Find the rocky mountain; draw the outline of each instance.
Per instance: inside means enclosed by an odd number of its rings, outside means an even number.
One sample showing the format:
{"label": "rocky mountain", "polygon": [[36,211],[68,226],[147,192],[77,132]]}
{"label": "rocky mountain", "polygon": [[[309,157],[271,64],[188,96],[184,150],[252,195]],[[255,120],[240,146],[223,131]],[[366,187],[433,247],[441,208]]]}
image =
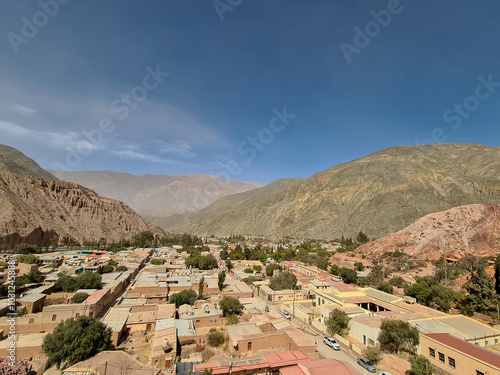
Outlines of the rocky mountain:
{"label": "rocky mountain", "polygon": [[300,237],[305,238],[331,239],[345,235],[351,236],[362,230],[371,238],[378,238],[402,229],[422,216],[459,206],[478,203],[500,203],[500,148],[469,144],[439,144],[388,148],[359,159],[328,169],[273,194],[249,197],[245,193],[232,197],[232,204],[214,203],[187,220],[168,229],[180,232],[187,232],[198,235],[222,235],[239,234]]}
{"label": "rocky mountain", "polygon": [[53,175],[40,167],[36,162],[16,149],[5,145],[0,145],[0,171],[5,171],[17,174],[30,176],[34,176],[50,180],[56,180],[57,178]]}
{"label": "rocky mountain", "polygon": [[222,197],[247,191],[263,186],[262,184],[222,179],[214,176],[189,174],[177,176],[157,175],[147,175],[137,176],[125,173],[106,171],[51,171],[54,175],[63,180],[77,183],[95,191],[101,195],[122,201],[128,205],[141,215],[151,217],[163,217],[202,209]]}
{"label": "rocky mountain", "polygon": [[81,242],[85,240],[97,240],[102,237],[110,241],[117,241],[128,238],[145,230],[149,230],[158,235],[165,234],[162,230],[142,218],[129,207],[121,202],[100,196],[91,190],[74,183],[56,180],[46,180],[41,178],[16,174],[8,172],[0,172],[0,232],[0,247],[9,247],[23,242],[50,245],[56,236],[61,242],[71,239]]}
{"label": "rocky mountain", "polygon": [[[279,179],[268,185],[242,193],[227,196],[219,199],[215,202],[204,209],[202,215],[208,218],[212,215],[217,215],[221,212],[229,211],[240,207],[244,208],[246,204],[263,199],[278,193],[294,185],[303,180],[299,178],[290,178],[286,179]],[[176,214],[165,217],[152,217],[146,216],[145,218],[166,230],[170,229],[181,223],[198,217],[199,213],[198,211],[194,212],[186,212],[182,214]]]}
{"label": "rocky mountain", "polygon": [[438,259],[445,255],[463,255],[467,253],[482,256],[497,255],[500,244],[500,204],[475,204],[458,207],[445,211],[427,215],[417,220],[409,226],[402,230],[366,244],[356,250],[356,254],[363,254],[371,256],[389,251],[401,251],[423,259]]}

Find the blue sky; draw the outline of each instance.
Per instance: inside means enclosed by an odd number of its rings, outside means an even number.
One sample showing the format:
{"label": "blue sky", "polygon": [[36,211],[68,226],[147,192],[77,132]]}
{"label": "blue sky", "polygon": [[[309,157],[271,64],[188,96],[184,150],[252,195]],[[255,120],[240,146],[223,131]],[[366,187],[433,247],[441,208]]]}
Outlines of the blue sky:
{"label": "blue sky", "polygon": [[500,147],[500,28],[498,21],[500,2],[493,0],[474,2],[462,0],[343,1],[339,0],[95,1],[44,0],[40,2],[0,0],[0,143],[14,146],[47,168],[75,170],[111,170],[140,174],[176,174],[197,173],[217,175],[237,180],[267,183],[282,177],[305,177],[387,147],[442,142],[468,142]]}

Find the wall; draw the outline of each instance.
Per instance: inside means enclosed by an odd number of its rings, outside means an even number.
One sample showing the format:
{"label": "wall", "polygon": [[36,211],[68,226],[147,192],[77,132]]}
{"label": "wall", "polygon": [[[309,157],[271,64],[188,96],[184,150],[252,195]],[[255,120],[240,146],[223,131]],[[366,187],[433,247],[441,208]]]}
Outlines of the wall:
{"label": "wall", "polygon": [[[442,344],[437,341],[431,339],[424,335],[420,336],[422,354],[434,365],[448,372],[459,375],[467,375],[471,374],[475,375],[477,371],[490,375],[500,375],[500,369],[480,361],[475,358]],[[438,352],[445,354],[445,363],[440,362]],[[453,369],[449,364],[449,356],[455,360],[455,368]],[[429,347],[435,349],[435,358],[432,358],[429,354]]]}

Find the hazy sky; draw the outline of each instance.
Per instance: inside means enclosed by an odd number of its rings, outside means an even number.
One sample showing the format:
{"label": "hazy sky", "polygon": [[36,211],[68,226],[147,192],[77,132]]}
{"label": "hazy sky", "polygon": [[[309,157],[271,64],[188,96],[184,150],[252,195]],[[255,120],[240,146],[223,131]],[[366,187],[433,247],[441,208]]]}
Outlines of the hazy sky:
{"label": "hazy sky", "polygon": [[325,0],[89,1],[64,0],[16,1],[0,0],[0,142],[17,148],[46,168],[74,170],[111,170],[142,174],[173,174],[202,173],[264,183],[283,177],[307,177],[318,172],[387,147],[423,143],[468,142],[500,147],[500,2],[496,0],[389,0]]}

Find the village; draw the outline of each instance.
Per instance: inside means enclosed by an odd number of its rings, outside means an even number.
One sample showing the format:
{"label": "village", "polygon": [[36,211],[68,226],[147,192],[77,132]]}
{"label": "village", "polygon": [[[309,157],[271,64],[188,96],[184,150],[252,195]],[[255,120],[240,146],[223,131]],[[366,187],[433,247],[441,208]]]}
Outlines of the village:
{"label": "village", "polygon": [[[42,347],[45,336],[67,319],[85,316],[98,319],[111,330],[111,344],[108,348],[91,358],[67,367],[61,372],[65,375],[101,374],[257,374],[307,375],[324,374],[358,375],[370,372],[398,375],[410,370],[407,353],[384,353],[374,365],[365,358],[370,349],[380,347],[379,337],[384,323],[388,319],[403,322],[418,332],[419,343],[415,348],[416,353],[426,358],[437,371],[454,374],[500,374],[500,329],[463,315],[444,312],[417,303],[415,298],[405,295],[403,288],[394,287],[392,293],[344,282],[342,278],[320,268],[297,261],[276,260],[272,255],[273,244],[265,245],[272,253],[257,260],[231,259],[228,255],[239,250],[235,243],[203,245],[197,259],[209,259],[214,264],[193,266],[193,256],[180,245],[128,249],[114,252],[97,249],[60,250],[36,255],[3,254],[3,263],[10,266],[0,267],[0,281],[7,284],[10,271],[16,278],[36,274],[43,274],[43,281],[26,284],[14,297],[0,299],[0,357],[7,358],[12,350],[11,337],[15,337],[15,356],[30,362],[37,374],[60,374],[59,370],[50,368]],[[90,288],[67,287],[71,280],[84,276],[91,281],[89,274],[100,275],[100,283]],[[331,253],[330,262],[355,269],[355,262],[325,246]],[[347,317],[345,329],[334,333],[329,322],[334,313]],[[370,272],[370,267],[357,273],[358,278],[366,276]],[[283,281],[283,287],[275,287],[277,280]],[[39,258],[34,262],[22,262],[34,257]]]}

